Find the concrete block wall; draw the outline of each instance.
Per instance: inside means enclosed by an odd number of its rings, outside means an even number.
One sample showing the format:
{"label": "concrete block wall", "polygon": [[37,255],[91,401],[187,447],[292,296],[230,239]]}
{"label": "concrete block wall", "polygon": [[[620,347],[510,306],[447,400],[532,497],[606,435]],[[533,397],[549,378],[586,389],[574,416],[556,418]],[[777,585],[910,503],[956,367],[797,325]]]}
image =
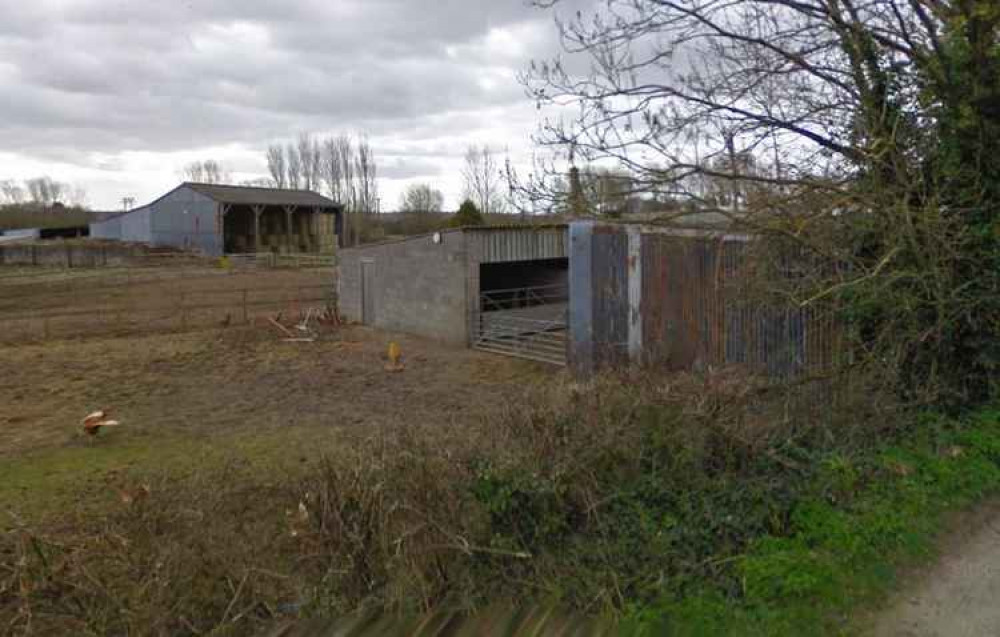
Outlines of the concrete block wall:
{"label": "concrete block wall", "polygon": [[346,319],[358,322],[362,321],[361,280],[362,260],[372,260],[374,271],[374,327],[410,333],[459,345],[467,345],[469,340],[469,276],[471,272],[464,234],[460,232],[442,232],[440,243],[435,243],[432,235],[394,242],[341,250],[339,281],[340,311]]}

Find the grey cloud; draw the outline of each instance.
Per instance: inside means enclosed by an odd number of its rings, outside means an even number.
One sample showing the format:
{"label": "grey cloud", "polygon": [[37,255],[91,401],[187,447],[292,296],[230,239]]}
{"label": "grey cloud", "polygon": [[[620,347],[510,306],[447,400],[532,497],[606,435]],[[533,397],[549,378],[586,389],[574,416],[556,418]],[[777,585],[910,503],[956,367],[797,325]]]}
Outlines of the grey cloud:
{"label": "grey cloud", "polygon": [[[110,157],[125,151],[170,152],[232,144],[258,149],[274,138],[293,136],[297,131],[369,130],[380,143],[402,149],[414,166],[394,165],[383,170],[388,179],[435,174],[433,156],[453,157],[462,147],[448,139],[508,121],[511,126],[524,127],[525,92],[515,79],[532,58],[547,57],[557,50],[557,38],[551,14],[531,8],[522,0],[299,0],[281,3],[258,0],[174,1],[152,0],[0,0],[4,4],[0,30],[0,134],[4,150],[32,158],[75,162],[97,168],[95,156],[103,157],[104,166],[117,164]],[[595,0],[572,0],[566,10]]]}

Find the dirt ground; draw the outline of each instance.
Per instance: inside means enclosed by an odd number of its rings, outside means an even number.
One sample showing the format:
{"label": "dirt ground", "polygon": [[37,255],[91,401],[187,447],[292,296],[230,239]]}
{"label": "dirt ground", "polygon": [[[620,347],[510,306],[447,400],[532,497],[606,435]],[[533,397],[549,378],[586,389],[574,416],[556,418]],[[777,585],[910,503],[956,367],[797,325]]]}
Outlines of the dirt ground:
{"label": "dirt ground", "polygon": [[123,267],[70,270],[39,268],[35,270],[0,266],[0,344],[19,344],[57,339],[117,335],[153,334],[230,323],[247,323],[284,310],[286,314],[303,310],[305,306],[323,308],[332,300],[335,288],[334,273],[328,268],[296,269],[226,269],[202,266]]}
{"label": "dirt ground", "polygon": [[42,269],[35,271],[0,266],[0,320],[6,314],[58,312],[118,305],[137,307],[165,305],[175,302],[180,294],[187,294],[192,301],[203,301],[212,295],[245,289],[280,289],[314,288],[318,286],[334,286],[333,273],[328,269],[223,269],[207,267],[193,267],[103,268],[74,270]]}
{"label": "dirt ground", "polygon": [[940,549],[940,555],[932,567],[905,574],[900,580],[903,587],[894,597],[886,609],[875,616],[870,634],[874,637],[964,637],[1000,635],[1000,500],[995,500],[970,512],[960,514],[948,525],[949,531]]}
{"label": "dirt ground", "polygon": [[[397,334],[387,334],[356,326],[324,329],[315,342],[286,342],[271,325],[215,327],[199,331],[61,340],[0,347],[0,505],[14,503],[20,510],[60,506],[89,484],[100,484],[111,473],[123,471],[194,470],[201,464],[218,462],[225,454],[273,460],[277,463],[297,462],[335,448],[341,436],[367,436],[386,426],[434,425],[446,435],[460,435],[463,427],[516,400],[529,388],[559,375],[556,368],[448,346]],[[80,418],[95,409],[106,409],[122,425],[91,440],[79,433]],[[392,374],[383,368],[388,342],[400,344],[406,370]]]}

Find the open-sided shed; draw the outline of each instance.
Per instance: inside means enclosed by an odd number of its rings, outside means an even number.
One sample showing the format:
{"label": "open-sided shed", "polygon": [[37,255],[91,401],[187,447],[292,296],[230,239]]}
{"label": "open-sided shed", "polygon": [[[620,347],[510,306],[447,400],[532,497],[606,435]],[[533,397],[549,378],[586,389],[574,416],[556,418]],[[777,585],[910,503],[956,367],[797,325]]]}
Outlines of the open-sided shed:
{"label": "open-sided shed", "polygon": [[339,285],[340,310],[346,319],[386,329],[407,332],[457,344],[555,362],[564,362],[568,276],[567,227],[562,225],[524,226],[468,227],[347,249],[341,251]]}
{"label": "open-sided shed", "polygon": [[91,224],[90,235],[96,238],[124,240],[196,250],[211,256],[233,253],[260,252],[301,253],[326,253],[334,251],[342,225],[342,206],[313,191],[249,187],[185,182],[153,202],[122,214]]}

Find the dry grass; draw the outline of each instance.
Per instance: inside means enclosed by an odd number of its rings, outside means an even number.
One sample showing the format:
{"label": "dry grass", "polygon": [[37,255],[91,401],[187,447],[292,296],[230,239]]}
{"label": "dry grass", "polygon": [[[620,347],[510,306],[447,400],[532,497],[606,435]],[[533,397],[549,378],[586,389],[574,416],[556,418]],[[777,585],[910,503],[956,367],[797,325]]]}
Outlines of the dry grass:
{"label": "dry grass", "polygon": [[[435,440],[460,440],[488,413],[497,411],[552,374],[549,368],[356,327],[326,331],[313,343],[286,343],[269,327],[228,327],[189,333],[89,339],[0,347],[0,557],[0,626],[24,634],[196,633],[216,627],[242,634],[246,627],[299,609],[317,581],[317,566],[290,529],[285,509],[301,499],[300,480],[365,466],[365,477],[376,467],[373,440],[399,440],[387,432],[411,427],[434,435]],[[80,417],[97,408],[108,409],[123,426],[90,439],[79,433]],[[407,368],[401,373],[386,373],[383,359],[390,339],[400,344]],[[150,295],[164,294],[154,281],[141,290]],[[61,285],[80,286],[79,279]]]}
{"label": "dry grass", "polygon": [[[284,343],[271,331],[254,327],[125,339],[99,339],[0,349],[0,405],[0,494],[35,502],[50,491],[106,469],[125,467],[163,467],[179,460],[182,465],[199,464],[191,458],[236,453],[293,460],[313,455],[336,442],[343,432],[410,423],[427,423],[448,431],[470,423],[519,392],[526,380],[544,378],[545,368],[398,336],[392,337],[361,328],[346,329],[314,343]],[[76,426],[83,415],[96,408],[107,408],[124,426],[94,441],[84,440]],[[389,337],[401,344],[408,368],[401,374],[386,374],[382,360]]]}
{"label": "dry grass", "polygon": [[[754,538],[788,531],[793,507],[831,457],[842,464],[856,446],[880,439],[883,430],[860,418],[840,427],[790,419],[783,403],[762,399],[757,388],[728,373],[664,378],[641,374],[576,384],[545,367],[358,328],[336,331],[313,343],[285,343],[265,329],[231,328],[189,334],[89,340],[0,349],[0,404],[7,405],[0,428],[0,499],[9,509],[0,523],[0,624],[15,634],[248,634],[279,620],[334,616],[363,609],[417,615],[440,608],[465,612],[488,605],[554,599],[588,615],[614,612],[707,582],[735,596],[741,588],[733,563]],[[80,417],[97,407],[109,407],[124,426],[93,442],[75,432]],[[407,367],[402,373],[386,373],[382,360],[389,339],[399,340]]]}

